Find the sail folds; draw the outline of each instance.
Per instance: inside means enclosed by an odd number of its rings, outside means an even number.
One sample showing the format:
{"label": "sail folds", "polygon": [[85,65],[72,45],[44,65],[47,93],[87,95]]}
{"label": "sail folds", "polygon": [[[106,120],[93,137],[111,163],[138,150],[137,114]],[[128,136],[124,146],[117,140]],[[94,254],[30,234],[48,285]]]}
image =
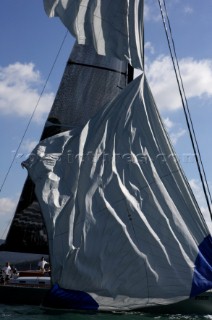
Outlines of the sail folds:
{"label": "sail folds", "polygon": [[[158,304],[167,304],[189,298],[195,285],[195,295],[212,287],[211,251],[211,238],[193,195],[175,156],[159,115],[144,75],[142,75],[126,87],[105,109],[100,111],[83,126],[54,136],[41,142],[25,164],[36,187],[36,194],[41,206],[47,228],[50,244],[50,252],[52,259],[52,281],[76,296],[76,292],[88,294],[96,303],[100,310],[126,310]],[[207,272],[203,271],[207,265]]]}
{"label": "sail folds", "polygon": [[[41,140],[74,127],[78,127],[86,124],[89,119],[99,110],[104,108],[105,104],[119,94],[122,89],[126,86],[127,80],[127,63],[114,58],[110,58],[97,55],[93,47],[75,43],[69,58],[56,96],[41,136]],[[11,251],[48,254],[48,242],[46,230],[39,204],[34,191],[34,185],[30,178],[27,178],[22,191],[16,211],[5,242],[0,248],[1,251]],[[95,87],[86,85],[91,82],[98,83],[98,93]]]}
{"label": "sail folds", "polygon": [[96,49],[97,53],[101,55],[111,55],[122,60],[126,58],[133,67],[143,69],[143,0],[115,0],[82,0],[78,1],[72,0],[44,0],[44,7],[49,17],[58,16],[70,32],[77,40],[79,44],[86,44],[93,45]]}
{"label": "sail folds", "polygon": [[[211,237],[194,196],[179,164],[158,112],[144,73],[125,87],[126,64],[121,61],[126,58],[133,67],[143,68],[143,0],[44,0],[45,9],[49,16],[58,16],[80,44],[76,51],[77,61],[69,61],[70,65],[74,64],[74,79],[67,80],[68,91],[62,91],[60,99],[55,102],[55,111],[62,106],[64,101],[71,101],[70,112],[58,118],[59,123],[71,124],[71,130],[61,132],[40,142],[24,165],[35,185],[35,190],[43,215],[47,229],[52,268],[52,279],[54,286],[48,298],[47,305],[59,305],[65,308],[111,310],[127,310],[156,305],[174,303],[212,288],[212,266]],[[82,49],[88,44],[95,47],[95,58],[91,65],[78,58]]]}

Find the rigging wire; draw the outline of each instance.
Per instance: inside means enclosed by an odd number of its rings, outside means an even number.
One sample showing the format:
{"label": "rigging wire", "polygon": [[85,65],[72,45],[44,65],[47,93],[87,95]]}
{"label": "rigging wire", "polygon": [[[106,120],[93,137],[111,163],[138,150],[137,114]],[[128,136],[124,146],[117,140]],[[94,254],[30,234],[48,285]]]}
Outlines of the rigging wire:
{"label": "rigging wire", "polygon": [[[204,168],[196,136],[187,100],[183,83],[179,65],[174,42],[172,34],[172,31],[168,14],[165,0],[158,0],[159,5],[163,23],[167,40],[172,61],[176,78],[181,99],[185,116],[194,153],[200,177],[202,184],[203,190],[206,200],[211,219],[212,221],[212,214],[211,207],[212,199]],[[167,28],[166,20],[169,26]]]}
{"label": "rigging wire", "polygon": [[16,151],[14,154],[14,155],[7,171],[4,178],[0,188],[0,192],[1,192],[7,179],[15,160],[22,144],[28,130],[33,118],[39,104],[44,92],[48,82],[53,70],[58,58],[63,46],[65,41],[68,34],[68,30],[67,30],[63,38],[57,53],[50,70],[39,97],[37,102],[30,117],[26,127],[19,143]]}

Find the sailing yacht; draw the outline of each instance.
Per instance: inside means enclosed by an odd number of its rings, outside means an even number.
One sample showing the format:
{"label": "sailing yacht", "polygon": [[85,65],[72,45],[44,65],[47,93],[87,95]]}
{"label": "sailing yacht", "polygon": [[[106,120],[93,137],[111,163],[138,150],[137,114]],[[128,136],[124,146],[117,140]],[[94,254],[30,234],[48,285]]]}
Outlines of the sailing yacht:
{"label": "sailing yacht", "polygon": [[[26,232],[24,241],[20,241],[23,250],[27,251],[29,246],[36,251],[35,243],[49,251],[51,266],[52,289],[44,296],[43,307],[61,309],[106,311],[153,310],[162,311],[185,310],[198,313],[196,309],[208,313],[212,311],[211,299],[212,279],[212,238],[189,184],[177,159],[168,155],[174,155],[174,150],[164,126],[153,97],[144,71],[143,28],[144,0],[98,0],[83,1],[63,0],[44,0],[44,7],[49,17],[58,16],[71,33],[76,39],[51,111],[47,120],[41,140],[30,156],[23,164],[30,174],[26,184],[4,247],[8,250],[13,244],[13,234],[17,234],[22,226],[22,221],[29,221],[24,226],[26,231],[32,220],[31,211],[37,216],[32,227],[34,232]],[[141,74],[134,81],[132,75],[134,68],[139,68]],[[163,154],[166,160],[160,161]],[[25,196],[30,191],[31,197]]]}

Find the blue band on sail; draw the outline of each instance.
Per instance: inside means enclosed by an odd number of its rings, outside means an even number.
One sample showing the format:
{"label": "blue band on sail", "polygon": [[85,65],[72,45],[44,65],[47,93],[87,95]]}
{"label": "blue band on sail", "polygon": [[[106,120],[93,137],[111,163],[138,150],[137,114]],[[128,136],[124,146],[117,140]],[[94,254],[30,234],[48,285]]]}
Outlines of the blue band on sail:
{"label": "blue band on sail", "polygon": [[210,235],[208,235],[200,245],[199,248],[199,253],[197,257],[195,262],[195,266],[193,278],[192,287],[190,297],[195,296],[212,288],[212,239]]}
{"label": "blue band on sail", "polygon": [[64,289],[60,288],[58,284],[55,284],[49,292],[45,298],[43,302],[43,306],[48,308],[61,309],[89,310],[97,310],[99,306],[95,300],[87,293],[82,291]]}

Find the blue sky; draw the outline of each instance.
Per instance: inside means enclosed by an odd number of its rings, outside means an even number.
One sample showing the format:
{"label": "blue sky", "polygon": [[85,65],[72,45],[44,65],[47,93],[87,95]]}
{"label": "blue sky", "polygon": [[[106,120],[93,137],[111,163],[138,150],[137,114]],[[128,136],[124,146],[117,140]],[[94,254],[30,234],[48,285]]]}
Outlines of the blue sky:
{"label": "blue sky", "polygon": [[[66,29],[57,18],[49,19],[44,12],[42,0],[1,0],[0,23],[0,41],[1,45],[0,64],[0,143],[1,150],[0,181],[2,188],[0,195],[0,238],[5,237],[16,207],[26,176],[26,170],[22,169],[21,164],[38,141],[62,76],[74,40],[69,34],[66,36]],[[212,6],[212,0],[201,2],[197,0],[169,0],[167,4],[182,75],[196,133],[209,185],[212,185],[212,174],[211,165],[212,161],[211,140],[212,98],[212,44],[211,37],[212,22],[211,18]],[[145,11],[145,52],[146,72],[152,90],[182,165],[208,223],[210,229],[212,230],[197,171],[188,135],[181,105],[171,64],[157,0],[146,0]],[[34,109],[62,42],[65,36],[66,38],[60,54],[20,149],[4,185],[2,186],[3,181]]]}

